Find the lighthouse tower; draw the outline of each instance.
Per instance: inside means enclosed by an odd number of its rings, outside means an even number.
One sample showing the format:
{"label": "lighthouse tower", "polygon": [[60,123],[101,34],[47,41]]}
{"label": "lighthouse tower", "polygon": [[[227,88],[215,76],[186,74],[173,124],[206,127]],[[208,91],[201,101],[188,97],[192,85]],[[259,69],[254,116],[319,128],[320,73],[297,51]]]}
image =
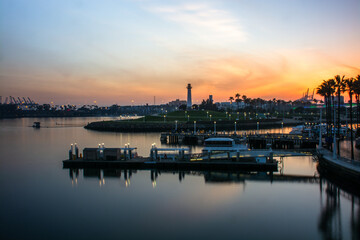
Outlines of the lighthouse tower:
{"label": "lighthouse tower", "polygon": [[192,87],[190,83],[187,85],[188,92],[187,97],[187,109],[191,109],[192,105],[192,101],[191,92]]}

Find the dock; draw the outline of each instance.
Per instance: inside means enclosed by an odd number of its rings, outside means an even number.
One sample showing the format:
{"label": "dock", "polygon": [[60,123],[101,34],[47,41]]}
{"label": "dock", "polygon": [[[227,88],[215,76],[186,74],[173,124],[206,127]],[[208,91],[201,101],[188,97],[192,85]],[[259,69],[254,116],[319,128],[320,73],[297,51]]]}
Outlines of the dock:
{"label": "dock", "polygon": [[63,160],[63,168],[117,168],[122,169],[145,170],[161,170],[184,171],[209,171],[213,170],[234,171],[244,170],[245,171],[278,171],[278,162],[276,161],[264,163],[250,162],[215,161],[210,162],[204,161],[163,161],[159,162],[155,161],[150,161],[150,158],[135,158],[135,159],[123,161],[113,161],[91,160],[78,159],[76,160]]}
{"label": "dock", "polygon": [[306,156],[313,155],[312,149],[304,150],[283,150],[261,149],[252,150],[244,146],[235,145],[234,140],[229,138],[215,138],[206,140],[206,145],[201,153],[190,153],[190,148],[158,148],[154,143],[151,147],[149,157],[138,156],[136,147],[130,147],[130,144],[126,144],[124,148],[109,148],[105,147],[104,143],[99,144],[97,148],[91,148],[87,147],[83,149],[83,154],[80,153],[77,144],[71,144],[70,147],[68,160],[63,161],[63,168],[98,168],[117,169],[148,170],[190,171],[266,171],[278,171],[278,161],[273,157],[279,157],[281,163],[283,157],[298,156]]}
{"label": "dock", "polygon": [[197,144],[202,145],[206,139],[216,137],[231,138],[238,142],[245,139],[248,143],[250,148],[259,149],[271,148],[274,149],[315,149],[318,143],[318,139],[317,138],[300,135],[288,134],[255,134],[239,135],[235,134],[211,133],[197,133],[185,132],[181,133],[171,132],[167,132],[165,133],[161,133],[160,139],[162,143],[171,144]]}

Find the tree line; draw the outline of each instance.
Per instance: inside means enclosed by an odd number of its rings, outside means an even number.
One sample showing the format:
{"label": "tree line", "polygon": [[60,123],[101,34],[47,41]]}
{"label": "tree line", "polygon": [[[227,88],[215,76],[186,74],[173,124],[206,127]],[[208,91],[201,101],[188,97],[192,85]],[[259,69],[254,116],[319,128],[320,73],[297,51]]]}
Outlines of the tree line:
{"label": "tree line", "polygon": [[[354,159],[353,138],[353,97],[355,97],[356,105],[356,117],[357,129],[359,126],[360,109],[359,106],[360,84],[360,74],[355,78],[351,77],[347,79],[344,74],[344,76],[336,75],[333,79],[324,80],[317,88],[317,94],[324,97],[325,109],[327,128],[328,138],[331,134],[331,128],[336,126],[337,130],[335,134],[338,139],[340,138],[341,119],[340,118],[341,106],[340,101],[342,93],[348,93],[349,97],[349,107],[350,121],[351,143],[351,159]],[[337,153],[339,154],[340,149],[339,145],[339,141],[337,141]],[[337,100],[335,105],[335,99]]]}

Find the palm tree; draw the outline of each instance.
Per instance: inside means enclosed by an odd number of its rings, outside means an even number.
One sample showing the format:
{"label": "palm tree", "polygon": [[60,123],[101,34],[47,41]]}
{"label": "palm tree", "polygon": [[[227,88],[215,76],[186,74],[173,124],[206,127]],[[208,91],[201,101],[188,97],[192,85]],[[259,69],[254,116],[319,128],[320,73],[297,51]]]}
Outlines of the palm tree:
{"label": "palm tree", "polygon": [[235,100],[237,104],[237,108],[239,111],[239,102],[241,101],[240,96],[242,96],[238,93],[237,92],[235,96],[236,100]]}
{"label": "palm tree", "polygon": [[231,106],[232,104],[233,99],[234,101],[234,97],[230,96],[229,99]]}
{"label": "palm tree", "polygon": [[[345,92],[345,77],[344,75],[341,79],[340,75],[336,75],[334,78],[336,91],[337,95],[337,102],[338,106],[337,113],[337,137],[339,140],[340,136],[340,129],[341,125],[340,118],[340,98],[341,92]],[[340,145],[338,140],[337,145],[337,152],[340,156]]]}
{"label": "palm tree", "polygon": [[325,105],[326,109],[326,114],[327,130],[328,138],[332,130],[331,129],[332,119],[331,100],[335,91],[335,88],[333,87],[335,84],[334,80],[332,79],[328,79],[330,80],[323,80],[323,82],[317,89],[317,94],[324,96]]}
{"label": "palm tree", "polygon": [[360,111],[359,106],[360,108],[359,104],[360,90],[360,75],[358,75],[355,80],[354,83],[355,84],[354,91],[356,102],[357,110],[356,114],[357,124],[357,129],[359,129]]}
{"label": "palm tree", "polygon": [[247,97],[246,95],[242,95],[242,98],[244,102],[246,102],[244,101],[248,98]]}
{"label": "palm tree", "polygon": [[353,130],[352,108],[352,97],[354,93],[354,88],[355,86],[354,81],[355,79],[353,78],[349,78],[351,79],[346,79],[345,83],[346,85],[346,90],[348,91],[350,100],[349,102],[350,104],[350,118],[351,142],[351,159],[354,160],[354,154],[353,137]]}

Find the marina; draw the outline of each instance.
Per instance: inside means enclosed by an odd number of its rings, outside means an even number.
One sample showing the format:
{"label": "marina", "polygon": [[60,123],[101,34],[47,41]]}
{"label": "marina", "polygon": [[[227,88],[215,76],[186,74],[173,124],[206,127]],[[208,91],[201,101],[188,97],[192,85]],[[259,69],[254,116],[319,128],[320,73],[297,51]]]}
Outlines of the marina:
{"label": "marina", "polygon": [[[150,233],[159,236],[176,234],[186,239],[186,231],[202,236],[206,233],[203,229],[218,229],[210,232],[217,238],[231,238],[241,231],[246,238],[262,239],[268,236],[275,237],[272,227],[261,232],[247,229],[255,229],[272,221],[291,229],[281,239],[291,238],[295,235],[302,239],[323,239],[322,234],[333,234],[329,229],[319,228],[319,222],[330,224],[341,221],[342,231],[342,239],[350,239],[359,232],[353,223],[358,223],[359,196],[351,187],[344,188],[336,182],[330,182],[334,177],[323,174],[318,168],[318,161],[312,154],[311,149],[273,149],[273,159],[277,161],[277,170],[256,171],[253,167],[246,170],[243,165],[237,170],[217,169],[219,168],[196,170],[193,164],[201,161],[178,161],[192,165],[184,170],[167,164],[164,169],[149,164],[142,169],[138,166],[130,167],[123,155],[130,148],[132,161],[142,156],[150,162],[150,151],[154,145],[160,150],[157,154],[163,158],[154,165],[165,162],[165,153],[169,162],[174,163],[172,153],[176,157],[180,152],[171,149],[184,149],[184,154],[196,158],[204,155],[205,146],[194,145],[184,146],[172,146],[160,143],[160,133],[106,133],[87,130],[80,126],[96,119],[79,118],[61,119],[31,119],[3,120],[0,130],[2,131],[0,148],[3,155],[0,176],[2,180],[3,197],[0,208],[4,217],[1,222],[5,230],[0,234],[5,240],[10,236],[19,239],[25,239],[30,235],[37,239],[48,238],[54,239],[89,238],[110,238],[114,236],[143,239],[148,236],[142,232],[124,231],[136,227],[151,229]],[[104,160],[69,160],[69,146],[70,142],[76,142],[77,152],[74,143],[72,155],[84,158],[84,148],[99,149],[98,143],[105,143]],[[228,154],[213,151],[209,164],[227,160],[218,160],[214,158]],[[152,215],[158,224],[166,228],[153,228],[147,217]],[[30,127],[34,121],[40,121],[42,126],[39,130]],[[344,155],[349,148],[344,140],[341,144]],[[254,153],[266,152],[270,150],[250,149]],[[12,217],[18,211],[21,215],[21,220]],[[79,221],[85,222],[86,227],[79,229]],[[236,161],[236,150],[230,154]],[[60,122],[62,127],[46,127],[55,125]],[[337,205],[327,205],[336,200]],[[121,156],[119,160],[113,156]],[[174,223],[174,215],[178,219]],[[38,220],[34,222],[34,215]],[[64,229],[70,229],[67,233]]]}

